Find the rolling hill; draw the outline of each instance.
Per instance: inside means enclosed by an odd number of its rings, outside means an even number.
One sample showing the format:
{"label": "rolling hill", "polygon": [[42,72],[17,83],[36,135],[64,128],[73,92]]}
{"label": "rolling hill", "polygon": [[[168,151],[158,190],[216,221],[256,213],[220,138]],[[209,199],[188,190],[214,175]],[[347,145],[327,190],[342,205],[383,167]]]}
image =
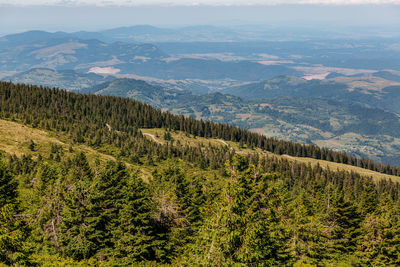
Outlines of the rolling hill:
{"label": "rolling hill", "polygon": [[111,81],[99,84],[83,90],[82,91],[86,93],[93,93],[99,95],[109,95],[114,96],[127,97],[141,101],[152,105],[156,107],[164,107],[166,103],[178,103],[184,98],[192,95],[186,91],[165,88],[158,86],[154,86],[140,80],[130,79],[116,79]]}
{"label": "rolling hill", "polygon": [[328,80],[308,80],[292,76],[282,75],[283,76],[278,76],[271,79],[256,83],[251,83],[246,85],[229,88],[222,91],[223,93],[251,99],[282,97],[316,98],[328,98],[343,99],[349,93],[347,85]]}
{"label": "rolling hill", "polygon": [[73,33],[56,32],[52,33],[40,31],[30,31],[22,33],[4,36],[0,38],[0,72],[20,72],[35,68],[48,68],[58,70],[73,70],[83,73],[90,71],[98,73],[119,74],[133,74],[164,79],[204,79],[208,80],[217,79],[256,80],[272,77],[279,74],[301,74],[301,72],[285,66],[275,65],[269,66],[249,61],[224,61],[216,59],[207,59],[188,57],[179,57],[171,56],[161,50],[155,45],[146,43],[140,44],[119,41],[107,42],[93,38],[97,37],[101,39],[101,35],[92,34],[83,32]]}
{"label": "rolling hill", "polygon": [[[1,262],[10,265],[51,265],[55,263],[74,266],[151,265],[241,265],[252,264],[291,265],[318,264],[328,265],[371,264],[393,264],[399,260],[398,254],[386,254],[370,239],[372,228],[383,229],[373,233],[380,239],[380,246],[396,251],[398,242],[393,236],[380,233],[397,233],[399,216],[397,203],[400,195],[400,168],[381,164],[326,149],[268,138],[233,126],[174,115],[133,100],[119,97],[77,94],[60,90],[2,82],[0,86],[0,197]],[[213,101],[221,102],[220,94]]]}
{"label": "rolling hill", "polygon": [[[87,92],[128,97],[142,101],[170,111],[176,114],[180,114],[200,119],[233,124],[268,136],[297,142],[318,144],[322,146],[345,151],[349,153],[363,157],[367,157],[387,163],[397,164],[400,160],[398,156],[400,140],[400,117],[395,113],[377,108],[345,103],[335,100],[319,98],[280,97],[259,99],[249,99],[217,93],[202,95],[196,95],[189,92],[163,88],[158,86],[152,86],[140,81],[128,79],[119,79],[90,88]],[[307,80],[288,77],[306,84]],[[282,80],[281,76],[275,80]]]}
{"label": "rolling hill", "polygon": [[334,75],[327,79],[321,80],[314,79],[310,80],[286,75],[276,77],[265,81],[228,88],[222,91],[224,93],[251,99],[282,97],[311,98],[333,99],[348,104],[358,104],[373,108],[379,108],[396,112],[400,112],[400,108],[397,104],[399,99],[400,92],[399,88],[398,77],[392,72],[387,71],[385,72],[376,72],[369,75],[362,75],[364,74],[345,76],[347,75]]}
{"label": "rolling hill", "polygon": [[110,44],[102,42],[96,39],[80,39],[75,37],[65,36],[63,34],[42,32],[35,38],[30,38],[31,35],[37,36],[36,32],[28,32],[9,36],[9,35],[0,38],[0,60],[2,63],[0,71],[10,70],[19,71],[25,71],[30,69],[39,67],[44,68],[60,69],[64,70],[69,69],[87,71],[93,67],[110,67],[129,61],[141,60],[144,58],[161,58],[167,55],[153,45],[147,44],[140,44],[142,45],[115,42]]}
{"label": "rolling hill", "polygon": [[57,71],[53,69],[43,68],[35,68],[27,71],[3,78],[3,80],[9,80],[17,83],[34,84],[52,87],[65,88],[63,89],[74,91],[78,91],[95,85],[101,83],[114,79],[114,77],[110,76],[106,76],[100,75],[93,73],[82,73],[76,72],[72,70],[61,70]]}

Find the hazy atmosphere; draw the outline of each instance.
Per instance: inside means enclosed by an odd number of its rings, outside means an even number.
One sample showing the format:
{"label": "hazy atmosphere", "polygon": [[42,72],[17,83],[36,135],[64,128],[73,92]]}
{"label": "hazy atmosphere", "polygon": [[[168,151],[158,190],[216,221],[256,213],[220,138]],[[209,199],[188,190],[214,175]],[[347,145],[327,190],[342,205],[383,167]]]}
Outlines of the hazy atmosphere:
{"label": "hazy atmosphere", "polygon": [[0,0],[0,266],[308,266],[400,266],[400,0],[198,0],[100,0]]}
{"label": "hazy atmosphere", "polygon": [[345,29],[355,27],[379,27],[384,26],[390,29],[398,29],[400,22],[400,1],[389,1],[267,1],[138,1],[84,1],[14,1],[0,0],[0,34],[33,30],[64,31],[99,30],[122,26],[141,24],[149,24],[162,27],[177,27],[191,25],[214,25],[233,26],[247,24],[255,24],[267,26],[295,26],[333,30],[337,27]]}

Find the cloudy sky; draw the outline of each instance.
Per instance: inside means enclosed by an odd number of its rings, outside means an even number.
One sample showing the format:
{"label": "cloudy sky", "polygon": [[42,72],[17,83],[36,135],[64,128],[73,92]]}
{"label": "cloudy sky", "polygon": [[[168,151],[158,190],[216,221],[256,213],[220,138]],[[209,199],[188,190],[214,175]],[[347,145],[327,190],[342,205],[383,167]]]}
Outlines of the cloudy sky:
{"label": "cloudy sky", "polygon": [[94,30],[106,29],[121,26],[128,26],[140,24],[148,24],[163,27],[177,27],[191,25],[222,25],[226,26],[251,24],[274,26],[302,26],[323,28],[328,27],[359,27],[382,26],[400,29],[400,0],[253,0],[249,1],[239,0],[102,0],[0,0],[0,35],[31,30],[63,31]]}

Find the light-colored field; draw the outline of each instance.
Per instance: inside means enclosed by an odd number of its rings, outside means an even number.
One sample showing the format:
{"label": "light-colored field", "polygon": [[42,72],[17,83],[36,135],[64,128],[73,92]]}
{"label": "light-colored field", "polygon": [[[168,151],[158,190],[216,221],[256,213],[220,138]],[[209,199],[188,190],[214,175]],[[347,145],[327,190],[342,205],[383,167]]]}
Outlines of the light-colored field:
{"label": "light-colored field", "polygon": [[387,80],[379,77],[375,77],[371,75],[363,75],[365,76],[357,77],[338,77],[330,79],[338,83],[343,83],[349,86],[349,90],[353,90],[357,88],[363,88],[366,93],[369,91],[381,91],[383,88],[391,86],[396,86],[400,85],[400,83],[398,82]]}
{"label": "light-colored field", "polygon": [[50,149],[50,144],[56,144],[67,148],[67,145],[56,138],[52,136],[47,132],[42,130],[32,128],[22,125],[18,123],[4,120],[0,120],[0,149],[10,154],[14,154],[20,156],[23,154],[27,154],[33,152],[28,149],[29,144],[33,141],[37,144],[34,154],[41,153],[49,153]]}
{"label": "light-colored field", "polygon": [[353,75],[363,73],[371,73],[376,72],[376,70],[364,69],[341,68],[335,67],[330,67],[318,65],[314,65],[316,66],[298,66],[292,67],[295,69],[303,72],[307,75],[312,75],[323,74],[329,72],[334,72],[341,73],[345,75]]}

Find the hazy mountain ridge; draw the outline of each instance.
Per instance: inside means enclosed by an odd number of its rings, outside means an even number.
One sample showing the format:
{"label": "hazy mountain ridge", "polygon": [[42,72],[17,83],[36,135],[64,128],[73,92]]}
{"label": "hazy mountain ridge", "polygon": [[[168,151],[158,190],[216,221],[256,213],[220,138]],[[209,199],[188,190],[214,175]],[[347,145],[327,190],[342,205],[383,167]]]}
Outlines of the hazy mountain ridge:
{"label": "hazy mountain ridge", "polygon": [[223,93],[230,94],[246,98],[253,99],[277,97],[286,96],[306,98],[313,97],[317,98],[320,97],[341,98],[348,92],[347,85],[327,80],[306,80],[302,78],[284,75],[282,75],[271,79],[256,83],[252,83],[242,86],[233,87],[223,90]]}
{"label": "hazy mountain ridge", "polygon": [[113,76],[106,76],[100,75],[93,73],[82,73],[76,72],[72,70],[61,70],[57,71],[53,69],[43,68],[35,68],[27,71],[16,74],[12,76],[4,77],[3,80],[10,80],[16,83],[34,84],[52,87],[56,87],[65,89],[70,90],[80,90],[84,88],[90,87],[100,83],[115,79]]}
{"label": "hazy mountain ridge", "polygon": [[[2,212],[1,235],[8,242],[0,255],[3,263],[9,265],[45,266],[52,265],[87,266],[155,265],[173,266],[270,264],[274,266],[314,264],[329,265],[385,265],[394,265],[400,260],[397,253],[388,255],[380,250],[382,246],[396,252],[398,243],[395,235],[399,230],[400,217],[398,212],[400,167],[385,165],[312,145],[304,145],[270,138],[225,124],[197,120],[160,111],[146,104],[119,97],[85,95],[35,86],[0,82],[0,187],[4,193],[0,195],[0,208]],[[374,248],[375,242],[370,238],[377,221],[387,223],[379,248]],[[239,97],[218,94],[201,96],[217,104],[224,104]],[[295,254],[289,253],[297,248],[297,242],[308,249]],[[245,242],[239,242],[231,236],[242,236]],[[143,83],[135,80],[129,82],[146,87]],[[308,253],[309,249],[318,253]]]}
{"label": "hazy mountain ridge", "polygon": [[337,148],[354,154],[392,163],[398,163],[400,159],[398,155],[400,148],[400,116],[396,113],[375,108],[341,102],[333,99],[313,98],[301,98],[284,96],[271,98],[257,99],[248,99],[219,93],[196,95],[189,92],[163,88],[158,86],[152,86],[142,81],[127,79],[118,79],[86,90],[91,93],[122,96],[140,100],[175,113],[213,121],[228,123],[281,139],[290,140],[305,143],[317,143],[332,148]]}
{"label": "hazy mountain ridge", "polygon": [[[390,110],[396,112],[400,112],[400,107],[398,104],[400,97],[400,86],[396,85],[391,86],[379,85],[380,80],[376,81],[376,86],[370,88],[354,85],[352,84],[358,82],[368,83],[374,84],[374,77],[379,77],[392,78],[393,84],[397,84],[396,78],[400,76],[395,75],[390,72],[378,72],[368,76],[364,75],[349,76],[341,75],[332,75],[330,79],[318,80],[307,80],[300,78],[288,76],[279,76],[269,80],[228,88],[222,91],[223,93],[230,94],[245,98],[252,99],[282,97],[313,98],[319,98],[336,100],[350,105],[354,104],[358,104],[373,108],[377,107],[381,109]],[[347,81],[338,79],[338,77],[354,77],[354,81],[351,79]]]}
{"label": "hazy mountain ridge", "polygon": [[106,82],[80,91],[87,93],[92,93],[102,95],[108,95],[132,98],[141,101],[145,102],[152,105],[156,107],[165,107],[166,103],[172,104],[177,103],[183,99],[192,95],[189,92],[163,88],[159,86],[154,86],[140,80],[130,79],[124,78],[126,79],[116,79],[112,81]]}
{"label": "hazy mountain ridge", "polygon": [[202,79],[223,79],[227,78],[239,80],[258,80],[272,77],[282,73],[294,75],[303,73],[286,66],[275,65],[269,66],[249,61],[227,62],[216,59],[186,58],[172,58],[154,45],[150,44],[137,44],[118,41],[118,42],[107,43],[96,39],[82,39],[77,37],[86,33],[70,34],[61,32],[51,33],[39,31],[33,31],[12,35],[8,35],[0,38],[0,71],[26,71],[32,68],[49,68],[59,70],[71,69],[85,73],[93,68],[109,68],[118,73],[133,74],[166,79],[183,79],[187,78]]}
{"label": "hazy mountain ridge", "polygon": [[[110,44],[94,39],[80,39],[64,33],[30,32],[15,35],[2,37],[0,43],[0,62],[2,62],[0,70],[9,70],[24,71],[31,68],[42,67],[57,69],[70,69],[86,71],[93,67],[111,67],[126,62],[133,62],[139,57],[140,59],[145,58],[158,59],[166,56],[166,54],[159,50],[156,46],[148,44],[132,44],[116,42]],[[36,36],[36,38],[31,38],[31,36]]]}
{"label": "hazy mountain ridge", "polygon": [[[52,33],[37,31],[5,36],[0,39],[0,70],[7,80],[103,94],[131,97],[174,112],[200,118],[235,124],[271,136],[308,143],[312,142],[385,161],[396,162],[399,141],[397,135],[398,121],[394,112],[399,112],[400,91],[399,72],[385,68],[380,70],[380,65],[389,66],[396,61],[398,54],[384,48],[395,40],[348,39],[254,42],[201,42],[137,44],[131,42],[132,35],[171,34],[177,29],[160,29],[144,25],[109,30],[96,33],[83,32],[69,33],[60,32]],[[217,34],[220,29],[200,26],[187,30]],[[154,85],[154,87],[140,81],[124,80],[112,81],[115,77],[131,77],[137,80],[142,78]],[[371,118],[378,114],[383,122],[375,123]],[[379,69],[352,69],[361,65],[366,68],[373,66]],[[221,92],[228,95],[215,94],[197,95],[212,92]],[[24,71],[10,76],[9,72]],[[114,42],[117,35],[121,41]],[[300,105],[305,105],[308,109],[302,109]]]}

